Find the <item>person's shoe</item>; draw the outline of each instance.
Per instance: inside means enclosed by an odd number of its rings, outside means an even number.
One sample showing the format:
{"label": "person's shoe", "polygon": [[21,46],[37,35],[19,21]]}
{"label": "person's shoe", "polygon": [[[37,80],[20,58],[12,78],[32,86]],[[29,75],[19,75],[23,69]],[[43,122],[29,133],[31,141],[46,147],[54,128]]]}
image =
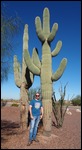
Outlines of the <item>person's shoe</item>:
{"label": "person's shoe", "polygon": [[27,146],[30,146],[32,142],[33,141],[28,141]]}
{"label": "person's shoe", "polygon": [[37,139],[35,139],[32,141],[39,142],[39,140]]}

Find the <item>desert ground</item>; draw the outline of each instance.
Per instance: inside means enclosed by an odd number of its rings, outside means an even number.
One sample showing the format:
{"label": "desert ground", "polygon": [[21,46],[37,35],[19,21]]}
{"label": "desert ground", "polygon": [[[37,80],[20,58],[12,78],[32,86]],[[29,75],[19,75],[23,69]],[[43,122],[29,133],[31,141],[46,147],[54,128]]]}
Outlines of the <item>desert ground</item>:
{"label": "desert ground", "polygon": [[[41,127],[39,127],[37,135],[39,142],[37,143],[33,141],[33,143],[29,146],[27,146],[28,139],[29,133],[29,128],[28,126],[27,130],[23,131],[20,129],[20,111],[19,107],[15,107],[5,106],[3,107],[1,107],[1,149],[81,149],[81,112],[76,111],[76,109],[79,109],[77,105],[76,107],[74,106],[69,108],[69,109],[71,113],[72,114],[68,114],[66,113],[63,124],[64,125],[60,128],[59,129],[52,125],[52,129],[51,136],[49,137],[45,136],[44,137],[42,133],[43,131]],[[52,118],[53,122],[55,120],[53,115],[52,114]]]}

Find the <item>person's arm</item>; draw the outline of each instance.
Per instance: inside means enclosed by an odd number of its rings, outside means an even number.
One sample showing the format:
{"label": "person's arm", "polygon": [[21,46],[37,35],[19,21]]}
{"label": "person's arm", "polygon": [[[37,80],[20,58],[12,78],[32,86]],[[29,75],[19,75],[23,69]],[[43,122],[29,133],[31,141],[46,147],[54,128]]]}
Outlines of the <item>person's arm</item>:
{"label": "person's arm", "polygon": [[43,117],[43,107],[41,107],[41,112],[40,119],[44,118]]}
{"label": "person's arm", "polygon": [[29,105],[29,110],[31,119],[33,119],[32,110],[32,105]]}

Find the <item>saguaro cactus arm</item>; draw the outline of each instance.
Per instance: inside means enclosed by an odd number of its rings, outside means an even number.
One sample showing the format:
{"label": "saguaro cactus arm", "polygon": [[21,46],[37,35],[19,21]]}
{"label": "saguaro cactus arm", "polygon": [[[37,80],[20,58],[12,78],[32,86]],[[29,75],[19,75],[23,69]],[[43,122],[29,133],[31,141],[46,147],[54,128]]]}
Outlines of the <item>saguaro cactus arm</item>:
{"label": "saguaro cactus arm", "polygon": [[14,70],[15,82],[15,84],[18,85],[16,86],[20,88],[21,84],[21,70],[20,65],[17,59],[17,56],[15,54],[14,59],[14,65],[13,66]]}
{"label": "saguaro cactus arm", "polygon": [[45,41],[45,39],[41,25],[41,22],[40,17],[36,17],[35,20],[36,33],[37,33],[39,39],[43,42]]}
{"label": "saguaro cactus arm", "polygon": [[38,51],[35,47],[33,50],[33,54],[32,58],[34,65],[38,67],[40,70],[41,68],[41,63],[38,55]]}
{"label": "saguaro cactus arm", "polygon": [[24,31],[24,43],[23,47],[24,51],[24,59],[26,64],[28,68],[32,73],[36,75],[40,75],[40,69],[36,66],[34,65],[31,58],[30,59],[30,55],[28,49],[28,26],[26,23]]}
{"label": "saguaro cactus arm", "polygon": [[48,38],[48,41],[51,42],[52,42],[55,36],[58,29],[58,24],[56,23],[55,22],[52,28],[51,32]]}
{"label": "saguaro cactus arm", "polygon": [[52,78],[51,76],[52,81],[57,81],[62,75],[65,69],[67,63],[67,59],[65,58],[63,58],[58,69],[57,70],[53,75],[52,73]]}
{"label": "saguaro cactus arm", "polygon": [[56,45],[56,47],[51,53],[52,57],[54,56],[58,56],[57,55],[59,52],[62,46],[62,42],[60,41],[58,41]]}
{"label": "saguaro cactus arm", "polygon": [[49,9],[47,8],[45,8],[43,12],[43,32],[45,36],[45,38],[49,38],[48,37],[50,33],[50,18]]}
{"label": "saguaro cactus arm", "polygon": [[[39,69],[41,66],[41,64],[37,53],[37,49],[35,48],[34,47],[31,60],[34,64],[35,62],[35,64]],[[27,66],[26,68],[26,72],[25,76],[28,82],[28,87],[29,89],[32,84],[34,79],[34,74],[32,74],[29,70]]]}
{"label": "saguaro cactus arm", "polygon": [[40,69],[36,66],[34,65],[30,57],[28,50],[25,50],[24,53],[24,57],[26,64],[27,65],[29,69],[33,74],[40,75]]}

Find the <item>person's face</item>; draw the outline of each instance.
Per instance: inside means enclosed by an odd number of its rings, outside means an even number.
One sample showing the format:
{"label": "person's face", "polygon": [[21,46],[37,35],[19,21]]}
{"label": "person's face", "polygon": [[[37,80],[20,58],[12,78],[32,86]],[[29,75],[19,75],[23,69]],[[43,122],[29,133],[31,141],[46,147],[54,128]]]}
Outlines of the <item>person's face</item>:
{"label": "person's face", "polygon": [[40,97],[40,95],[38,94],[36,94],[36,99],[39,99]]}

